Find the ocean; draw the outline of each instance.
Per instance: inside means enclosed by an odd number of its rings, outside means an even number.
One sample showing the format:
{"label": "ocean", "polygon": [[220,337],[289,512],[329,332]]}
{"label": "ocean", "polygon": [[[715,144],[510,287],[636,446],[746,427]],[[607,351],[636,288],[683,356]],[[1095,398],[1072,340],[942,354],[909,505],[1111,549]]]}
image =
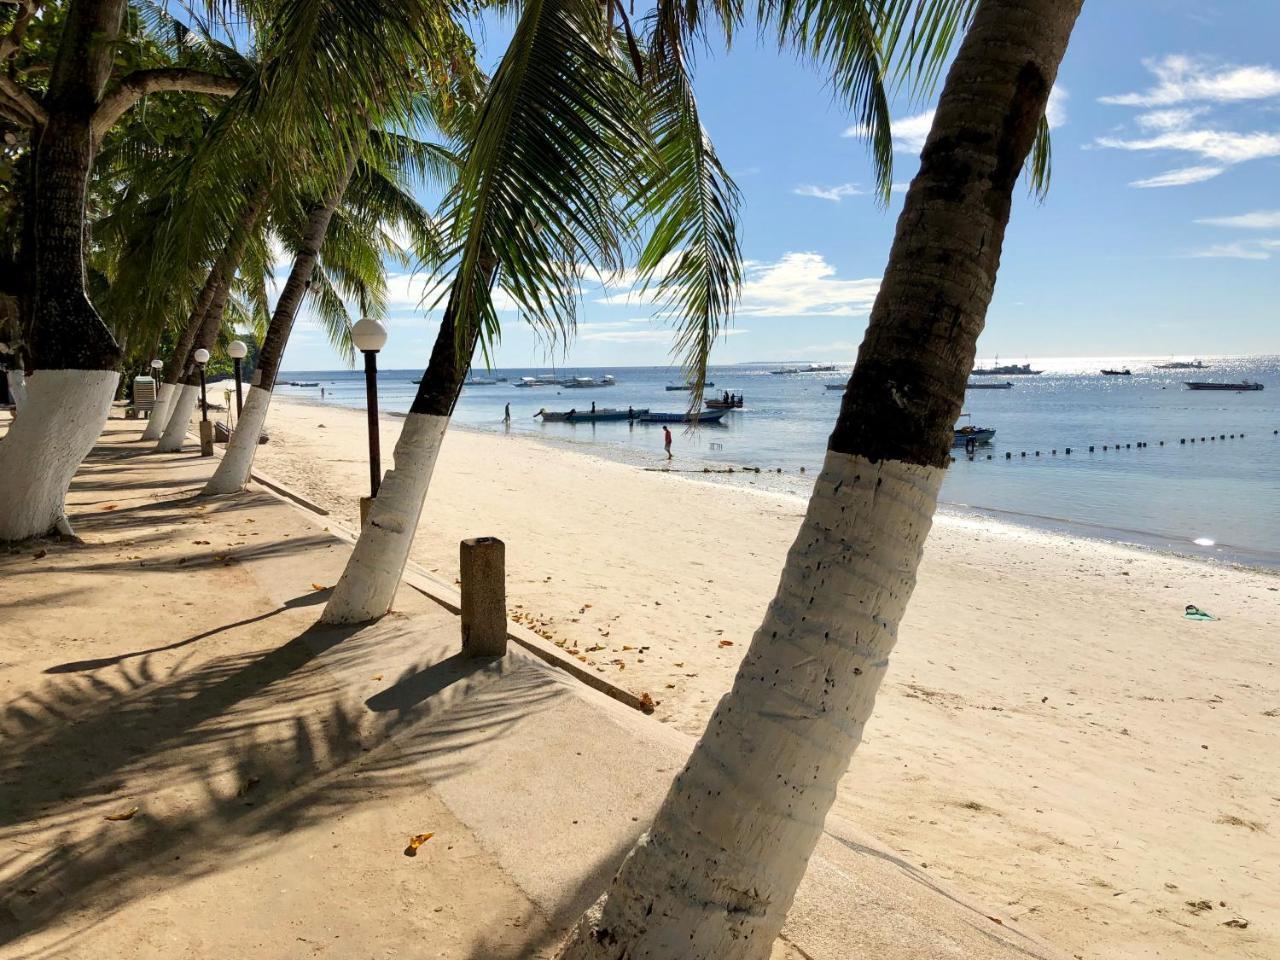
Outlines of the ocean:
{"label": "ocean", "polygon": [[[1007,521],[1280,570],[1280,356],[1204,358],[1206,370],[1160,370],[1167,357],[1035,358],[1028,360],[1042,375],[974,379],[1014,383],[1012,390],[969,390],[962,422],[996,429],[996,436],[970,459],[958,447],[942,491],[944,510],[990,514]],[[745,395],[745,408],[728,413],[721,426],[674,427],[672,467],[730,487],[740,484],[806,495],[821,463],[842,394],[825,386],[847,380],[851,364],[840,365],[838,372],[777,375],[770,370],[804,365],[792,361],[712,367],[708,397],[728,390]],[[680,378],[671,367],[562,368],[554,371],[563,377],[613,375],[617,385],[601,389],[513,388],[519,377],[551,372],[546,369],[476,370],[475,378],[507,377],[509,382],[465,387],[455,411],[455,423],[466,428],[534,437],[649,469],[666,468],[661,426],[615,422],[590,424],[544,423],[534,415],[541,409],[638,408],[679,413],[689,396],[663,389]],[[291,371],[281,375],[280,396],[364,409],[362,371]],[[379,404],[385,412],[407,412],[422,371],[379,371]],[[1184,380],[1262,381],[1267,389],[1249,393],[1189,391]],[[1132,376],[1102,376],[1101,369],[1128,367]],[[287,380],[318,381],[319,387],[289,387]],[[511,404],[511,427],[501,423],[506,403]]]}

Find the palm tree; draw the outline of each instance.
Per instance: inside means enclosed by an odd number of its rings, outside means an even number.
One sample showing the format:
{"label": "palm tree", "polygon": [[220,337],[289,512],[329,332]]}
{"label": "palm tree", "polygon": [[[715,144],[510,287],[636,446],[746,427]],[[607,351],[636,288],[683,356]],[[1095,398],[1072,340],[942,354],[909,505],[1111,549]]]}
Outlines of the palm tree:
{"label": "palm tree", "polygon": [[952,434],[994,284],[1014,186],[1033,145],[1082,0],[980,0],[945,83],[917,176],[908,191],[882,284],[804,522],[786,561],[779,587],[734,681],[660,809],[601,900],[584,917],[559,955],[562,960],[632,957],[755,960],[768,956],[873,706],[909,598],[948,458]]}
{"label": "palm tree", "polygon": [[555,338],[572,331],[579,276],[584,270],[613,271],[621,267],[624,248],[642,223],[651,229],[639,261],[643,275],[652,276],[670,257],[676,265],[658,287],[687,331],[679,342],[691,355],[698,400],[708,350],[736,294],[740,275],[735,218],[737,195],[701,125],[684,69],[682,38],[668,36],[680,14],[672,5],[654,19],[643,53],[628,28],[619,36],[594,0],[527,0],[471,136],[450,212],[458,253],[443,320],[424,375],[359,541],[321,617],[326,623],[362,623],[387,613],[405,565],[449,417],[478,344],[486,349],[499,335],[490,289],[499,284],[533,321]]}
{"label": "palm tree", "polygon": [[[24,210],[32,222],[22,254],[27,279],[22,293],[24,340],[22,347],[28,366],[39,373],[31,378],[24,415],[0,443],[0,486],[7,494],[0,506],[0,541],[42,535],[55,528],[70,534],[62,504],[73,473],[103,426],[117,382],[120,348],[91,303],[85,289],[85,211],[89,178],[98,144],[111,128],[144,94],[181,91],[226,95],[239,88],[240,80],[187,65],[148,67],[121,74],[114,69],[127,6],[126,0],[70,0],[65,6],[45,11],[52,18],[63,16],[62,29],[49,63],[45,89],[7,71],[0,78],[0,117],[30,135],[30,187]],[[21,54],[36,4],[25,3],[0,46],[5,62]]]}

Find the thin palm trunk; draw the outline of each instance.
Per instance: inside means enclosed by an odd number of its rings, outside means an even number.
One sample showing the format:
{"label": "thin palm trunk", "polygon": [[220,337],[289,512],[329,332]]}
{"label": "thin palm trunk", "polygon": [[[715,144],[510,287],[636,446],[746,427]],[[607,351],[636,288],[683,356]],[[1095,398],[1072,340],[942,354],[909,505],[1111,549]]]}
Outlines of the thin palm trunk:
{"label": "thin palm trunk", "polygon": [[113,66],[115,47],[126,6],[125,0],[78,0],[69,5],[43,104],[48,119],[34,132],[29,264],[31,272],[24,299],[25,325],[30,332],[31,383],[24,415],[0,443],[0,541],[40,536],[56,528],[70,534],[63,501],[76,469],[95,441],[108,414],[118,380],[119,347],[89,300],[85,290],[85,212],[88,180],[94,157],[93,117]]}
{"label": "thin palm trunk", "polygon": [[298,310],[311,283],[320,251],[334,213],[345,193],[357,166],[363,138],[350,151],[343,171],[326,199],[313,210],[300,249],[272,316],[240,418],[220,464],[204,489],[205,494],[233,493],[242,490],[248,482],[275,381]]}
{"label": "thin palm trunk", "polygon": [[[378,619],[389,611],[405,567],[449,419],[466,376],[478,338],[478,324],[470,323],[459,339],[454,300],[450,299],[427,367],[393,453],[393,466],[383,479],[357,543],[321,617],[323,623],[358,623]],[[488,277],[493,275],[497,260],[490,255],[480,261]]]}
{"label": "thin palm trunk", "polygon": [[[182,449],[194,407],[200,372],[194,363],[194,352],[199,349],[213,350],[221,326],[231,283],[238,269],[248,241],[266,208],[267,188],[263,186],[257,189],[246,204],[240,222],[235,225],[223,251],[214,262],[173,358],[172,381],[166,380],[168,391],[164,420],[157,431],[157,452],[176,452]],[[147,439],[152,430],[150,424],[142,439]]]}
{"label": "thin palm trunk", "polygon": [[628,857],[606,893],[581,921],[560,953],[561,960],[644,958],[668,960],[758,960],[769,955],[872,709],[911,591],[948,457],[951,438],[994,284],[1014,187],[1034,138],[1082,0],[981,0],[945,85],[897,230],[887,269],[805,519],[787,559],[776,594],[734,680],[649,828]]}

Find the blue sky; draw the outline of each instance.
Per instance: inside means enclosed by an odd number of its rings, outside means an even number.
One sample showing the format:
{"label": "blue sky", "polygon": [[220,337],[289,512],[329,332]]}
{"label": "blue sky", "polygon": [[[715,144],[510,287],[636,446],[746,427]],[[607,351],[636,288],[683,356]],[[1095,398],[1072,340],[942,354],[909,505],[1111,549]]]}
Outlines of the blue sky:
{"label": "blue sky", "polygon": [[[1006,239],[997,288],[978,353],[985,357],[1280,353],[1280,46],[1280,4],[1272,0],[1093,0],[1087,2],[1060,74],[1053,104],[1054,175],[1049,197],[1040,204],[1020,190]],[[815,69],[745,35],[729,54],[703,55],[697,66],[697,88],[704,122],[743,194],[742,239],[748,266],[744,297],[729,334],[715,347],[713,362],[791,359],[846,361],[854,357],[889,249],[901,194],[885,209],[875,203],[866,149]],[[573,366],[660,364],[668,362],[671,338],[645,301],[588,289],[576,339],[556,362]],[[385,368],[422,368],[438,323],[416,306],[421,292],[405,277],[392,276],[391,336],[381,362]],[[914,174],[931,102],[895,104],[895,180],[904,186]],[[318,330],[304,318],[296,327],[285,360],[285,369],[327,369],[341,366]],[[509,311],[496,363],[507,367],[546,364],[549,350]],[[507,31],[489,31],[494,56]]]}

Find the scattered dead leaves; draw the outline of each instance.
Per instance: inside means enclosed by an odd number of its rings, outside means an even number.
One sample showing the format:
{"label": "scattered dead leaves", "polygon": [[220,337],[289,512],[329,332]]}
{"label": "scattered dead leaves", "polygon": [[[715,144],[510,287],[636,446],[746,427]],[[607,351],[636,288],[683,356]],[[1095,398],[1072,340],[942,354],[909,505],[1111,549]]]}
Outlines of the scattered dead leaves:
{"label": "scattered dead leaves", "polygon": [[430,832],[416,835],[410,838],[404,851],[404,855],[410,857],[415,857],[419,848],[433,837],[433,833]]}

